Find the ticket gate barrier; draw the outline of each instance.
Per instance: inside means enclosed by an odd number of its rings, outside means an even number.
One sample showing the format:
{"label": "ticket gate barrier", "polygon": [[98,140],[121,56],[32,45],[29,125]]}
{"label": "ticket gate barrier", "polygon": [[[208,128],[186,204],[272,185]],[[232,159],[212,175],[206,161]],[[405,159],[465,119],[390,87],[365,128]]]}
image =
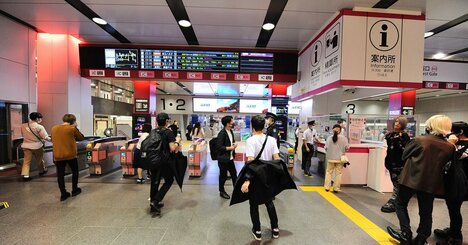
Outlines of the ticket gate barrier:
{"label": "ticket gate barrier", "polygon": [[[94,141],[92,147],[88,148],[87,157],[87,162],[89,165],[90,176],[97,176],[108,173],[112,171],[121,167],[120,162],[120,147],[126,144],[126,137],[122,136],[116,136],[114,137],[109,137],[101,139]],[[89,155],[91,155],[91,159],[89,162]]]}
{"label": "ticket gate barrier", "polygon": [[189,176],[192,177],[201,177],[201,174],[206,166],[207,158],[207,148],[206,141],[201,141],[203,142],[197,142],[192,144],[188,152],[188,158]]}
{"label": "ticket gate barrier", "polygon": [[295,156],[294,149],[292,148],[288,148],[287,161],[286,163],[288,168],[288,173],[289,171],[290,176],[294,176],[294,170]]}
{"label": "ticket gate barrier", "polygon": [[120,164],[121,162],[123,176],[133,176],[136,174],[133,165],[134,158],[133,157],[134,150],[135,150],[139,140],[139,138],[134,138],[136,139],[129,140],[125,145],[120,148]]}

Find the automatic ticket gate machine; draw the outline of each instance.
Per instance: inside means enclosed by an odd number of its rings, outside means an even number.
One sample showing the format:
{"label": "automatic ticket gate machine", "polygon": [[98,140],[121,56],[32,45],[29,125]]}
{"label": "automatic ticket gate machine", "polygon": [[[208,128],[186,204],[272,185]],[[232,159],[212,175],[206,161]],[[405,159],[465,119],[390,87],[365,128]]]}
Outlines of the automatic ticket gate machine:
{"label": "automatic ticket gate machine", "polygon": [[99,176],[103,174],[108,173],[120,167],[120,147],[126,144],[126,137],[122,136],[116,136],[114,137],[109,137],[96,140],[90,145],[88,146],[86,159],[89,166],[90,176]]}
{"label": "automatic ticket gate machine", "polygon": [[128,141],[125,145],[120,148],[120,161],[122,168],[122,173],[124,177],[127,176],[133,176],[136,174],[134,169],[132,165],[134,160],[133,156],[134,150],[135,150],[139,140],[139,138],[135,138]]}
{"label": "automatic ticket gate machine", "polygon": [[207,148],[206,141],[201,141],[203,142],[198,142],[194,143],[190,146],[190,150],[188,152],[188,164],[189,176],[192,177],[201,177],[201,174],[206,165],[207,159]]}

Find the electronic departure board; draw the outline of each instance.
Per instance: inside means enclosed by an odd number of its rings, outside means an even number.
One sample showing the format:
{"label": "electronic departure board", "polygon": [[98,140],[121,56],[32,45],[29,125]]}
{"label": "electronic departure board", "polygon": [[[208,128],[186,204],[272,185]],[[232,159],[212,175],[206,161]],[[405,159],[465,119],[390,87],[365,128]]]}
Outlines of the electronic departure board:
{"label": "electronic departure board", "polygon": [[239,68],[239,52],[198,51],[170,50],[163,50],[141,49],[140,52],[141,69],[172,70],[199,71],[208,71],[231,72],[238,72]]}
{"label": "electronic departure board", "polygon": [[250,72],[269,73],[273,73],[273,53],[265,53],[245,52],[241,52],[240,57],[240,72]]}
{"label": "electronic departure board", "polygon": [[138,69],[138,49],[105,49],[105,67],[108,68],[117,68],[134,69]]}

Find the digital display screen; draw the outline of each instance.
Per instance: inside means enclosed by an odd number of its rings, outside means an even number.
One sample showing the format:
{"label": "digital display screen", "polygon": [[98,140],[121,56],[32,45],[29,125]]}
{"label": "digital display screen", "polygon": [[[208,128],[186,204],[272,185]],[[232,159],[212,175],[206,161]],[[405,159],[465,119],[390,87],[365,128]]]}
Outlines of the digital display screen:
{"label": "digital display screen", "polygon": [[273,73],[273,68],[274,64],[273,53],[265,53],[245,52],[241,52],[240,59],[240,72],[248,72],[269,73]]}
{"label": "digital display screen", "polygon": [[271,110],[270,102],[267,100],[252,100],[240,99],[240,107],[239,112],[242,113],[253,113],[264,114]]}
{"label": "digital display screen", "polygon": [[239,111],[239,99],[222,99],[202,98],[193,98],[193,111],[196,112],[233,112],[238,113]]}
{"label": "digital display screen", "polygon": [[106,68],[129,69],[138,69],[138,50],[136,49],[105,49],[105,66]]}
{"label": "digital display screen", "polygon": [[167,50],[160,50],[140,49],[141,61],[141,69],[172,70],[195,71],[234,72],[238,72],[239,68],[239,53],[237,52],[198,51]]}

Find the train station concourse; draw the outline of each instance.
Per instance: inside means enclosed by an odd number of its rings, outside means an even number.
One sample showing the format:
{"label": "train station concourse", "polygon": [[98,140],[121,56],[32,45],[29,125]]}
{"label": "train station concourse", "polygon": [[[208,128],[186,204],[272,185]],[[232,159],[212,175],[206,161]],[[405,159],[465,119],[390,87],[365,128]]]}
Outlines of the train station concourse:
{"label": "train station concourse", "polygon": [[0,245],[21,244],[188,244],[347,244],[425,244],[452,245],[468,244],[468,107],[468,0],[173,0],[0,0]]}

